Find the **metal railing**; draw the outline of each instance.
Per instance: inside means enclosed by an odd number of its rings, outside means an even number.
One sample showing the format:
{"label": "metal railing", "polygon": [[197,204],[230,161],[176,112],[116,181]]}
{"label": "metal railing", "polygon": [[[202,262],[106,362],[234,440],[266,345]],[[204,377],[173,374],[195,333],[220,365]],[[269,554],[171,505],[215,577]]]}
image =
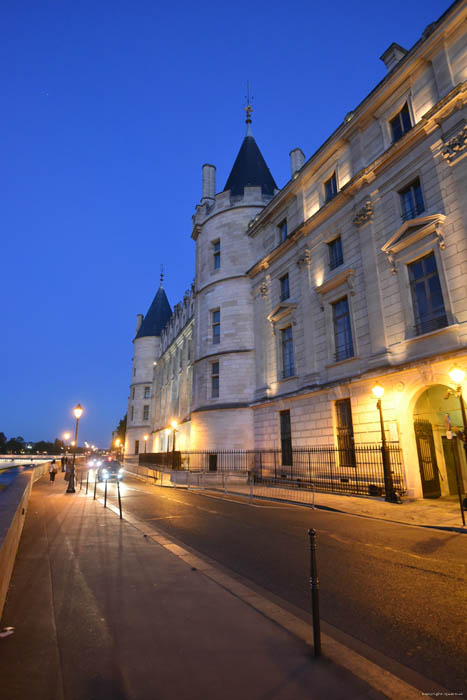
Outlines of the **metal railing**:
{"label": "metal railing", "polygon": [[[309,489],[335,493],[349,493],[374,496],[384,496],[385,488],[382,446],[380,442],[341,447],[329,446],[319,446],[304,448],[294,448],[285,452],[279,449],[261,450],[214,450],[156,453],[140,455],[140,465],[157,469],[171,469],[194,472],[248,472],[253,482],[273,485],[286,484],[288,488]],[[402,496],[406,491],[401,450],[398,443],[387,443],[386,449],[394,486]]]}

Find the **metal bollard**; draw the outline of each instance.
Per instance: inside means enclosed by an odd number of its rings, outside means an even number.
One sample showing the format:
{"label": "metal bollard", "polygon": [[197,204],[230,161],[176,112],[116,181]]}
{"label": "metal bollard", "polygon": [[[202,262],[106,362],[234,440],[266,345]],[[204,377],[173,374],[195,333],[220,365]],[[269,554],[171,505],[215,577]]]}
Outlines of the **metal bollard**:
{"label": "metal bollard", "polygon": [[106,507],[107,495],[107,479],[105,479],[105,485],[104,502],[104,507]]}
{"label": "metal bollard", "polygon": [[80,491],[82,490],[83,474],[82,470],[81,469],[80,476]]}
{"label": "metal bollard", "polygon": [[118,499],[120,515],[120,519],[122,519],[122,509],[120,491],[120,483],[118,479],[117,478],[117,483]]}
{"label": "metal bollard", "polygon": [[89,470],[87,470],[86,487],[86,496],[88,493],[89,477]]}
{"label": "metal bollard", "polygon": [[314,652],[315,657],[320,656],[321,652],[320,622],[319,601],[319,582],[316,557],[316,531],[313,529],[309,529],[310,547],[310,583],[312,603],[313,630]]}
{"label": "metal bollard", "polygon": [[97,479],[97,470],[95,470],[94,475],[94,493],[93,500],[97,499],[96,498]]}

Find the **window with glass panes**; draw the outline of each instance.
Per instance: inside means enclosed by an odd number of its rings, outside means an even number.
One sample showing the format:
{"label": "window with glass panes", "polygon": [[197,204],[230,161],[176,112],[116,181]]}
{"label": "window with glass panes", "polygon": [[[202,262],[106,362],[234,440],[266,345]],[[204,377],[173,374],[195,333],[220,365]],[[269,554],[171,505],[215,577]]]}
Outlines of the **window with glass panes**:
{"label": "window with glass panes", "polygon": [[150,398],[150,388],[149,386],[145,386],[144,389],[144,398]]}
{"label": "window with glass panes", "polygon": [[211,394],[212,398],[219,398],[219,362],[217,361],[211,363]]}
{"label": "window with glass panes", "polygon": [[220,244],[220,240],[216,240],[218,241],[213,242],[213,265],[215,270],[220,268],[221,259]]}
{"label": "window with glass panes", "polygon": [[149,418],[149,405],[144,405],[143,408],[143,421],[147,421]]}
{"label": "window with glass panes", "polygon": [[290,294],[289,281],[289,275],[287,274],[280,278],[280,300],[283,301],[289,298]]}
{"label": "window with glass panes", "polygon": [[283,379],[295,375],[294,360],[294,351],[293,344],[292,327],[290,326],[281,330],[282,367],[282,373]]}
{"label": "window with glass panes", "polygon": [[324,183],[325,197],[325,202],[330,201],[337,193],[337,184],[336,173],[333,173],[331,177]]}
{"label": "window with glass panes", "polygon": [[401,110],[389,123],[390,125],[393,143],[399,140],[403,135],[409,131],[412,127],[411,119],[409,109],[406,102]]}
{"label": "window with glass panes", "polygon": [[348,298],[345,297],[332,304],[333,320],[335,348],[335,360],[340,361],[354,356],[354,352]]}
{"label": "window with glass panes", "polygon": [[408,265],[416,330],[416,334],[423,334],[446,326],[448,322],[434,252]]}
{"label": "window with glass panes", "polygon": [[220,344],[220,310],[218,309],[211,312],[212,320],[212,340],[213,344]]}
{"label": "window with glass panes", "polygon": [[416,217],[424,212],[425,208],[420,181],[418,178],[398,192],[401,200],[402,218],[405,221]]}
{"label": "window with glass panes", "polygon": [[342,242],[340,236],[328,244],[329,258],[329,266],[331,270],[341,265],[343,263]]}
{"label": "window with glass panes", "polygon": [[285,218],[279,225],[278,230],[279,228],[279,236],[280,242],[282,242],[287,238],[288,234],[287,220]]}

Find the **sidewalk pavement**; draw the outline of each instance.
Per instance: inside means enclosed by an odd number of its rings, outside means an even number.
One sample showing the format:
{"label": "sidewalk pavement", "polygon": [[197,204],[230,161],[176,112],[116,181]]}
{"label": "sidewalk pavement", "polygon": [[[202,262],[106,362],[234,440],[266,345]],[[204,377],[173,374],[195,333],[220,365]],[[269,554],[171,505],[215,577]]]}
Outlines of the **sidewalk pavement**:
{"label": "sidewalk pavement", "polygon": [[[65,483],[60,479],[52,483],[43,478],[34,486],[1,626],[14,626],[14,634],[0,639],[0,693],[3,700],[236,700],[345,700],[376,700],[384,696],[360,678],[328,658],[314,659],[310,646],[259,611],[259,607],[230,592],[221,580],[205,572],[200,558],[181,556],[182,548],[159,536],[147,535],[84,492],[65,494]],[[415,698],[409,685],[407,695],[403,686],[388,697]]]}
{"label": "sidewalk pavement", "polygon": [[[423,499],[411,500],[403,499],[401,504],[388,503],[382,498],[352,496],[321,493],[315,493],[315,507],[330,509],[341,512],[399,523],[441,529],[447,529],[467,533],[467,527],[463,526],[458,496],[452,496],[439,499]],[[467,523],[467,511],[464,511],[464,517]]]}

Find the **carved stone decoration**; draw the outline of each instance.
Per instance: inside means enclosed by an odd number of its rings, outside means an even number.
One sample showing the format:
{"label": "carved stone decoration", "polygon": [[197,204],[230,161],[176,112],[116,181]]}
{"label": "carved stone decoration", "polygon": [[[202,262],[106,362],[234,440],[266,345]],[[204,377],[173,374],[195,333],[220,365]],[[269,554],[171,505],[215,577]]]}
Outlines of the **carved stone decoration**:
{"label": "carved stone decoration", "polygon": [[373,205],[371,201],[367,200],[362,207],[357,210],[353,219],[353,223],[358,226],[361,226],[371,219],[373,215]]}
{"label": "carved stone decoration", "polygon": [[448,141],[447,141],[442,150],[442,156],[449,164],[465,151],[467,150],[467,124],[465,124],[463,128],[453,137]]}
{"label": "carved stone decoration", "polygon": [[267,296],[268,290],[268,284],[264,281],[260,286],[260,293],[262,297],[263,297]]}
{"label": "carved stone decoration", "polygon": [[305,248],[302,254],[297,260],[297,264],[299,268],[301,268],[305,266],[309,266],[311,262],[311,256],[310,252],[308,248]]}
{"label": "carved stone decoration", "polygon": [[389,263],[391,266],[391,271],[393,275],[396,275],[397,273],[397,267],[396,269],[394,258],[391,252],[389,251],[383,251],[386,253]]}
{"label": "carved stone decoration", "polygon": [[435,231],[436,237],[437,235],[440,250],[445,250],[446,246],[444,235],[442,233],[439,227],[440,226],[436,226]]}

